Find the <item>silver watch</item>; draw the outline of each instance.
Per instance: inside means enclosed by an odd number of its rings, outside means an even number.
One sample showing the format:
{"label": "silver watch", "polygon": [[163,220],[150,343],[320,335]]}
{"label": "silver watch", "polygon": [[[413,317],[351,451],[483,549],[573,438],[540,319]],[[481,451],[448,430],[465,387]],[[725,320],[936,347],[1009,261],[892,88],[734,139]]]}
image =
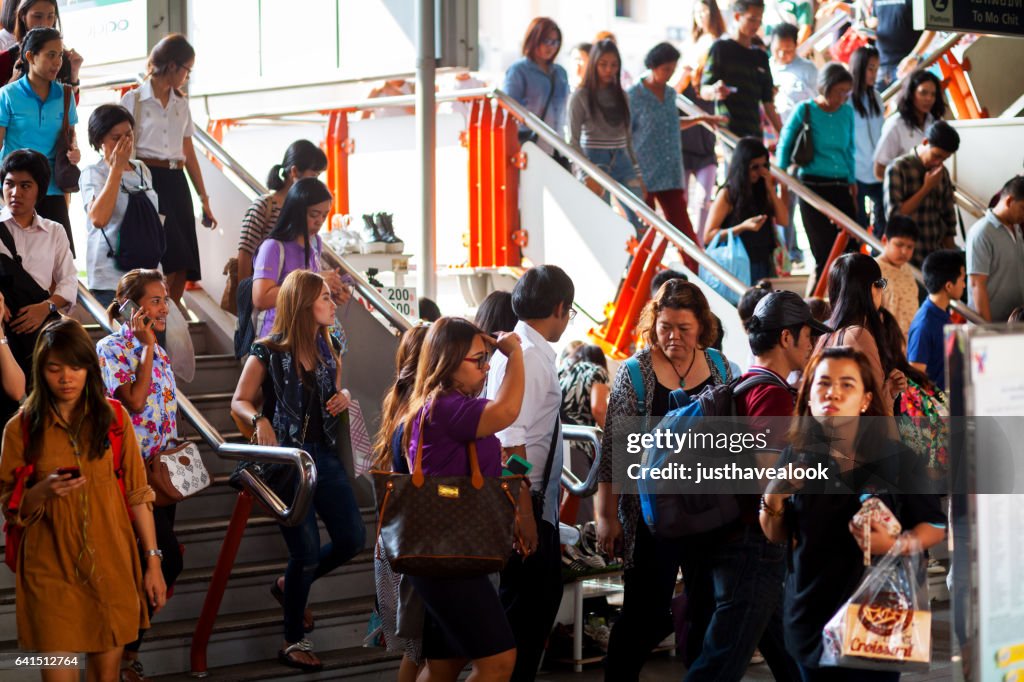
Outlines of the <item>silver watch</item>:
{"label": "silver watch", "polygon": [[151,549],[144,552],[144,557],[148,558],[152,556],[156,556],[162,563],[163,558],[163,554],[162,550],[158,549]]}

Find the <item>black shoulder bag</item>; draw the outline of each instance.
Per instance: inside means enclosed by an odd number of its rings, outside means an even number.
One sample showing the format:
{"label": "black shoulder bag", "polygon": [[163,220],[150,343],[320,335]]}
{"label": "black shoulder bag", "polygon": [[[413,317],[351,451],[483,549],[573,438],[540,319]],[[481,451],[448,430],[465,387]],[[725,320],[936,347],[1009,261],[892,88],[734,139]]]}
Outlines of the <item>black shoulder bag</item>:
{"label": "black shoulder bag", "polygon": [[[50,297],[49,291],[40,286],[24,268],[8,226],[5,222],[0,222],[0,240],[11,255],[0,254],[0,291],[4,295],[6,307],[11,311],[12,318],[16,316],[22,308],[45,301]],[[32,355],[38,334],[47,322],[60,317],[59,313],[52,313],[35,332],[27,333],[18,333],[9,328],[7,334],[11,351],[27,376],[31,376]]]}
{"label": "black shoulder bag", "polygon": [[560,414],[556,413],[556,418],[553,432],[540,490],[531,490],[531,497],[535,519],[538,523],[542,520],[545,502],[545,496],[552,472],[554,456],[559,438],[561,434],[561,421]]}

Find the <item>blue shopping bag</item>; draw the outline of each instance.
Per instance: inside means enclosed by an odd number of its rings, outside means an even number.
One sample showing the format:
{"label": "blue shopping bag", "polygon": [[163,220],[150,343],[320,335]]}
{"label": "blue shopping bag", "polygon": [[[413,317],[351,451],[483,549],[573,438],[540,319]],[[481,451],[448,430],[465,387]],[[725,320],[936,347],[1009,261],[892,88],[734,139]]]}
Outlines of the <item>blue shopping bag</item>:
{"label": "blue shopping bag", "polygon": [[[739,237],[735,236],[732,230],[720,230],[706,249],[707,254],[722,267],[743,282],[750,283],[750,260],[742,241]],[[699,270],[699,277],[710,287],[734,305],[738,304],[740,295],[735,292],[708,271],[705,267],[701,266]],[[720,244],[723,234],[728,235],[725,244]]]}

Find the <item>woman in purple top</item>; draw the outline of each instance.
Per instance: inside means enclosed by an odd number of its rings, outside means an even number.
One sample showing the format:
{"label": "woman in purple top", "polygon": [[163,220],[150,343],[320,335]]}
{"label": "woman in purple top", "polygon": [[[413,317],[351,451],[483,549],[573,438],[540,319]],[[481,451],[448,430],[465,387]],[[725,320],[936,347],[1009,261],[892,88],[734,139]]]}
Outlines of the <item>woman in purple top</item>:
{"label": "woman in purple top", "polygon": [[[403,450],[412,461],[422,436],[422,467],[427,476],[469,476],[467,444],[475,440],[481,471],[487,476],[501,476],[501,447],[495,434],[513,424],[519,414],[524,392],[525,374],[520,340],[516,334],[501,333],[496,341],[471,322],[462,318],[444,317],[434,323],[423,342],[414,390],[404,420]],[[427,679],[454,680],[469,661],[475,670],[470,678],[497,682],[509,680],[515,663],[515,640],[497,592],[487,576],[454,579],[407,576],[425,604],[427,613],[423,636],[423,654],[427,661]],[[477,397],[483,389],[492,345],[509,358],[504,378],[494,401]],[[521,517],[523,541],[520,551],[526,556],[536,547],[537,537],[531,514]],[[519,504],[530,510],[529,489],[524,484]],[[457,525],[457,518],[445,521]]]}
{"label": "woman in purple top", "polygon": [[295,182],[286,197],[278,219],[267,238],[259,247],[253,266],[252,298],[254,307],[259,313],[258,337],[267,336],[273,327],[277,295],[285,278],[290,272],[302,269],[321,273],[328,285],[337,305],[345,302],[349,295],[336,271],[322,271],[321,259],[322,243],[318,233],[330,212],[333,198],[327,186],[315,178],[305,178]]}

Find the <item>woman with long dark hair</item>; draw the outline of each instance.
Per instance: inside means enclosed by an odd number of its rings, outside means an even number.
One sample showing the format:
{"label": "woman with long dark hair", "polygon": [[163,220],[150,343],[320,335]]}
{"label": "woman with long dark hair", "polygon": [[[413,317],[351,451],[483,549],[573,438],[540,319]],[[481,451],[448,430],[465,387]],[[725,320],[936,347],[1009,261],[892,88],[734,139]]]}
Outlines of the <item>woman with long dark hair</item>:
{"label": "woman with long dark hair", "polygon": [[[321,272],[322,241],[318,233],[329,215],[333,198],[326,185],[314,178],[305,178],[295,182],[288,192],[276,223],[258,250],[253,266],[252,300],[254,308],[260,312],[261,324],[256,334],[263,336],[268,334],[274,323],[276,301],[283,282],[289,273],[299,269]],[[338,274],[333,271],[322,272],[337,303],[347,299],[345,289]]]}
{"label": "woman with long dark hair", "polygon": [[[155,612],[165,604],[166,593],[151,507],[155,495],[150,487],[128,412],[116,401],[109,402],[92,340],[79,322],[65,317],[42,330],[35,348],[32,390],[19,413],[6,424],[0,461],[0,500],[7,522],[25,528],[17,563],[15,600],[19,649],[54,655],[64,652],[86,652],[89,679],[116,680],[123,647],[137,638],[140,630],[149,627],[148,605]],[[25,473],[29,474],[19,505],[10,508],[17,481]],[[45,671],[42,679],[59,679],[50,671]]]}
{"label": "woman with long dark hair", "polygon": [[[277,294],[277,315],[269,335],[254,343],[231,402],[233,414],[252,425],[258,445],[298,447],[312,455],[317,471],[317,484],[312,504],[305,519],[293,526],[279,526],[290,553],[285,575],[274,579],[270,591],[284,608],[284,643],[278,654],[279,663],[306,671],[319,671],[323,665],[313,652],[313,643],[304,637],[315,625],[306,605],[312,583],[344,563],[364,548],[365,528],[348,476],[338,455],[339,419],[351,401],[349,392],[341,386],[341,347],[328,333],[337,309],[326,281],[318,273],[297,269],[285,278]],[[317,516],[322,520],[332,542],[321,547]]]}
{"label": "woman with long dark hair", "polygon": [[879,71],[879,54],[876,48],[867,45],[856,49],[850,61],[850,69],[853,79],[853,89],[849,98],[854,111],[855,173],[857,185],[857,220],[861,226],[868,228],[870,224],[867,201],[871,199],[874,234],[880,238],[885,234],[886,218],[883,199],[883,184],[876,178],[874,170],[874,153],[880,141],[885,117],[884,105],[875,87]]}
{"label": "woman with long dark hair", "polygon": [[[823,627],[851,596],[863,578],[865,552],[876,556],[888,553],[897,540],[873,524],[867,543],[859,530],[855,533],[852,521],[866,498],[877,497],[894,512],[902,527],[901,546],[904,554],[920,552],[944,539],[946,523],[937,495],[925,494],[926,487],[918,461],[894,435],[874,423],[886,415],[884,389],[875,381],[873,369],[864,354],[850,347],[829,348],[815,355],[807,366],[797,399],[796,414],[790,436],[791,445],[782,454],[776,466],[828,467],[829,494],[825,494],[820,481],[796,487],[784,479],[770,483],[761,501],[760,524],[768,540],[789,546],[790,558],[784,593],[784,629],[787,648],[797,662],[804,682],[832,682],[836,681],[891,682],[899,679],[900,673],[820,666],[823,647]],[[878,491],[878,481],[891,484],[889,490]],[[833,482],[843,488],[832,491]]]}
{"label": "woman with long dark hair", "polygon": [[121,105],[132,114],[136,122],[135,147],[137,158],[149,167],[162,212],[165,216],[166,248],[161,265],[167,277],[171,298],[180,304],[187,281],[197,281],[201,279],[199,250],[192,197],[185,175],[186,171],[201,202],[204,227],[216,228],[217,222],[210,208],[210,202],[192,140],[195,129],[186,97],[183,90],[195,65],[195,51],[182,34],[169,34],[155,45],[148,58],[146,80],[140,87],[130,90],[122,97]]}
{"label": "woman with long dark hair", "polygon": [[[646,193],[632,139],[630,109],[627,95],[621,85],[621,60],[617,46],[612,40],[606,39],[596,43],[592,49],[583,83],[571,96],[569,104],[569,131],[571,145],[619,183],[624,184],[640,198]],[[621,207],[639,236],[645,228],[633,211],[625,206]],[[607,194],[602,189],[601,194],[608,200]]]}
{"label": "woman with long dark hair", "polygon": [[751,264],[749,285],[776,274],[772,254],[778,243],[775,225],[788,223],[788,207],[776,191],[774,180],[771,175],[768,151],[759,139],[748,137],[740,140],[734,150],[725,183],[716,196],[703,232],[705,246],[709,246],[721,230],[730,230],[742,240]]}
{"label": "woman with long dark hair", "polygon": [[[531,22],[525,34],[522,46],[522,57],[513,63],[506,72],[502,90],[541,119],[558,134],[562,134],[565,126],[566,106],[569,96],[568,76],[564,68],[555,61],[562,45],[562,33],[557,24],[549,17],[536,17]],[[529,128],[521,124],[519,132],[521,142],[533,137]],[[542,148],[550,153],[550,149],[546,143],[541,143]]]}
{"label": "woman with long dark hair", "polygon": [[[54,0],[11,0],[4,3],[2,20],[10,23],[9,29],[5,22],[5,32],[9,30],[10,44],[0,48],[4,50],[0,55],[0,85],[8,83],[21,77],[25,73],[17,68],[22,52],[20,44],[33,28],[50,28],[62,31],[58,3]],[[79,72],[84,60],[74,49],[65,49],[63,56],[63,61],[57,74],[56,80],[73,88],[77,104],[79,84]]]}
{"label": "woman with long dark hair", "polygon": [[892,415],[894,400],[906,388],[906,376],[897,367],[890,347],[884,343],[885,333],[879,311],[883,292],[888,283],[875,260],[863,254],[849,253],[837,258],[829,272],[828,285],[832,314],[827,324],[834,332],[819,338],[815,352],[834,346],[850,346],[864,355],[871,370],[872,380],[879,388],[879,397],[882,401],[884,414]]}
{"label": "woman with long dark hair", "polygon": [[[783,169],[789,168],[796,149],[797,137],[806,119],[809,123],[813,142],[813,158],[799,168],[798,175],[802,182],[839,210],[851,217],[856,215],[854,202],[857,190],[855,172],[854,139],[854,112],[846,101],[853,87],[853,77],[842,64],[832,62],[824,66],[819,73],[817,97],[797,105],[787,120],[779,141],[778,164]],[[829,217],[801,198],[800,211],[815,262],[815,280],[820,279],[839,231]]]}
{"label": "woman with long dark hair", "polygon": [[884,124],[874,157],[875,176],[879,180],[883,180],[886,167],[899,157],[906,154],[925,138],[927,129],[935,122],[942,119],[946,110],[946,106],[940,81],[934,74],[925,70],[917,70],[907,79],[898,97],[897,104],[897,115],[889,117]]}
{"label": "woman with long dark hair", "polygon": [[[469,476],[467,443],[475,441],[480,471],[490,477],[501,476],[501,446],[495,434],[514,423],[519,414],[524,388],[523,352],[517,334],[501,333],[496,342],[473,323],[461,318],[443,317],[429,329],[420,352],[416,382],[403,419],[402,452],[411,463],[421,449],[423,473],[428,476]],[[468,662],[473,665],[472,679],[503,682],[511,678],[516,656],[515,639],[496,589],[487,575],[465,578],[407,577],[426,606],[427,622],[424,634],[425,680],[455,680]],[[493,346],[508,357],[507,369],[493,401],[479,397],[488,373],[490,352]],[[538,541],[531,513],[519,515],[524,537],[524,555],[533,552]],[[518,497],[521,508],[530,509],[529,488],[524,484]],[[452,524],[463,523],[463,519],[451,519]]]}
{"label": "woman with long dark hair", "polygon": [[318,177],[328,167],[325,153],[314,143],[304,139],[293,142],[287,149],[281,163],[273,166],[269,172],[266,183],[269,193],[256,198],[243,217],[238,246],[238,282],[253,275],[253,260],[259,248],[277,222],[288,192],[297,180]]}

